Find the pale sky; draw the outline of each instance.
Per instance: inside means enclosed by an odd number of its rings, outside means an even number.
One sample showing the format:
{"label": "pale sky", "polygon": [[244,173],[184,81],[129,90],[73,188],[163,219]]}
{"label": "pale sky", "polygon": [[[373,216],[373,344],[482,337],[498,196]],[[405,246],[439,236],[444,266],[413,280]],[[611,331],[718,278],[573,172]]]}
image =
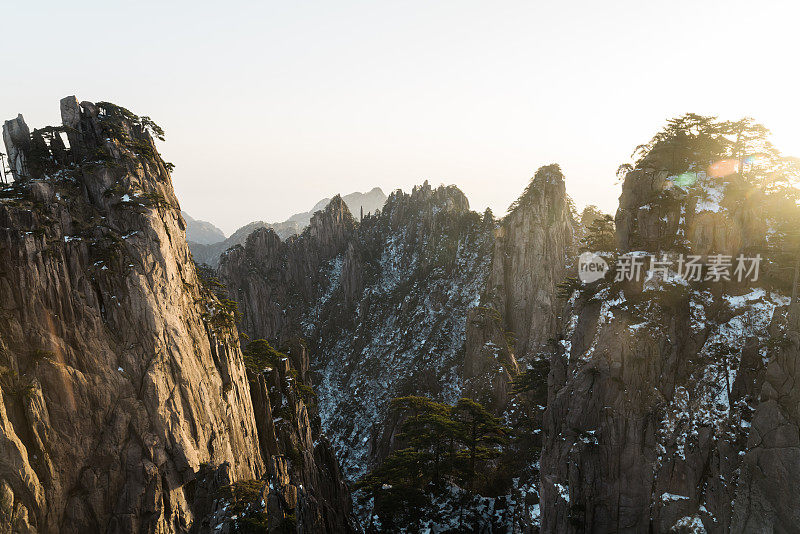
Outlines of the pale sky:
{"label": "pale sky", "polygon": [[457,184],[467,195],[474,210],[490,207],[501,216],[540,166],[559,162],[567,178],[567,188],[579,208],[591,202],[613,213],[619,192],[614,172],[638,144],[646,142],[668,118],[687,112],[719,115],[727,120],[750,114],[773,131],[775,144],[787,154],[800,155],[800,29],[800,9],[795,2],[682,1],[425,1],[149,2],[46,1],[3,3],[3,47],[0,116],[4,121],[22,112],[31,128],[60,122],[57,100],[73,93],[81,100],[109,100],[154,119],[168,134],[159,150],[176,166],[173,179],[183,209],[222,228],[227,234],[251,220],[280,221],[332,194],[381,188],[407,190],[426,179],[435,184]]}

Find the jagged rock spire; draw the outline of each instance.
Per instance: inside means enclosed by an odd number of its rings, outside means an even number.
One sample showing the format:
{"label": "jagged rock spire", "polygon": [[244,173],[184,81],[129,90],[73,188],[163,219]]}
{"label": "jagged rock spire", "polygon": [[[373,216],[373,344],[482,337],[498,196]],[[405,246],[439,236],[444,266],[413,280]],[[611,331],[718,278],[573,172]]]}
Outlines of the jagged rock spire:
{"label": "jagged rock spire", "polygon": [[28,177],[26,154],[30,148],[30,131],[22,115],[20,113],[17,118],[5,121],[3,128],[3,138],[9,160],[9,166],[13,177],[15,181]]}

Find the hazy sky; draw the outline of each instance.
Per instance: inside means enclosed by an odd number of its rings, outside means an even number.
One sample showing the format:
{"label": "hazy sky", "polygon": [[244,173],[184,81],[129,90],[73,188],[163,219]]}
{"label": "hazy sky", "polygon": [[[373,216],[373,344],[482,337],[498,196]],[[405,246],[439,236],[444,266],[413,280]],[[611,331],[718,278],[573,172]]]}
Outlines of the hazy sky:
{"label": "hazy sky", "polygon": [[252,220],[277,221],[310,208],[319,198],[381,186],[386,192],[423,182],[457,184],[467,195],[474,210],[490,207],[500,216],[521,192],[538,167],[557,161],[567,176],[567,187],[579,208],[591,202],[615,211],[619,190],[614,171],[670,117],[689,111],[731,118],[749,114],[773,130],[775,144],[786,153],[800,155],[799,10],[796,2],[678,1],[485,2],[385,1],[178,2],[48,1],[4,4],[0,117],[4,120],[22,112],[31,128],[59,122],[58,99],[74,93],[80,100],[108,100],[155,119],[168,133],[161,154],[176,165],[173,178],[182,207],[195,217],[212,221],[227,233]]}

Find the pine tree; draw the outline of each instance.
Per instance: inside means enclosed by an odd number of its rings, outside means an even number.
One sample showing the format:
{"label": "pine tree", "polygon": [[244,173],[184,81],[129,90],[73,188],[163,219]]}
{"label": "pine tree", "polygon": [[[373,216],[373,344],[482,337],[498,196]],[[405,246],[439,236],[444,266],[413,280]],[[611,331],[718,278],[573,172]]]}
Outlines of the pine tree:
{"label": "pine tree", "polygon": [[494,416],[478,403],[468,398],[462,398],[453,408],[453,419],[457,422],[460,441],[466,445],[469,456],[469,461],[467,475],[467,485],[471,488],[474,483],[476,462],[480,460],[487,460],[499,456],[500,452],[496,446],[507,443],[507,430],[502,424],[499,418]]}
{"label": "pine tree", "polygon": [[424,451],[433,465],[433,475],[432,482],[438,486],[440,479],[440,467],[444,446],[455,434],[457,430],[456,426],[451,417],[452,408],[424,397],[414,396],[409,396],[392,400],[392,409],[396,411],[406,411],[412,413],[403,424],[402,431],[398,437],[404,440],[413,448],[418,451]]}
{"label": "pine tree", "polygon": [[613,218],[609,215],[602,215],[593,221],[586,231],[586,234],[581,243],[580,251],[603,252],[611,252],[616,250],[616,243],[615,226]]}
{"label": "pine tree", "polygon": [[469,399],[461,399],[455,406],[439,403],[425,397],[409,396],[392,400],[391,407],[398,416],[405,416],[398,439],[405,447],[394,452],[376,468],[356,484],[356,489],[363,491],[362,498],[374,498],[374,511],[381,519],[383,525],[390,530],[394,524],[418,525],[430,501],[430,495],[443,480],[464,481],[472,489],[478,463],[496,458],[502,453],[501,448],[507,441],[508,430],[502,426],[501,421],[479,404]]}

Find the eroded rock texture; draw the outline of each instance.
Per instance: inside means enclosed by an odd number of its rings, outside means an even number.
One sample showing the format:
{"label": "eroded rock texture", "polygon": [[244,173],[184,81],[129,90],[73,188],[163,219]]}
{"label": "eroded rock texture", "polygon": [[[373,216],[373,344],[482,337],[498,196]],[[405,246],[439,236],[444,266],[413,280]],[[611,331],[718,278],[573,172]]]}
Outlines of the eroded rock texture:
{"label": "eroded rock texture", "polygon": [[277,343],[297,335],[308,340],[317,387],[322,424],[351,478],[358,476],[390,450],[397,421],[386,422],[390,398],[416,392],[455,401],[460,392],[467,309],[477,303],[487,272],[494,221],[470,211],[465,196],[454,187],[432,188],[426,183],[409,194],[394,192],[379,215],[366,216],[358,226],[339,196],[312,218],[311,224],[300,236],[281,242],[273,232],[260,229],[249,236],[246,246],[229,250],[222,258],[219,271],[232,296],[241,303],[243,329],[252,337],[264,337]]}
{"label": "eroded rock texture", "polygon": [[[782,336],[779,328],[773,328],[773,336],[783,342],[770,353],[770,360],[765,373],[755,377],[758,382],[763,381],[760,398],[754,412],[741,467],[732,525],[732,532],[794,532],[800,523],[800,501],[796,489],[800,474],[800,418],[798,411],[800,405],[798,381],[800,374],[800,332],[796,318],[790,316],[788,332]],[[743,383],[749,383],[749,379],[743,379]]]}
{"label": "eroded rock texture", "polygon": [[38,168],[38,180],[19,174],[20,182],[0,203],[0,369],[2,376],[0,486],[3,496],[4,530],[49,532],[186,532],[205,511],[194,507],[195,479],[201,464],[229,465],[230,480],[257,478],[265,471],[256,440],[255,420],[235,330],[218,315],[215,299],[202,289],[183,238],[183,224],[168,174],[145,129],[112,111],[70,97],[61,102],[71,148],[69,155],[51,156],[19,147],[28,168]]}
{"label": "eroded rock texture", "polygon": [[487,285],[487,300],[503,315],[507,329],[514,332],[516,356],[524,361],[537,353],[558,330],[560,309],[557,296],[557,286],[567,275],[575,251],[573,217],[563,175],[556,164],[538,170],[532,182],[502,222],[496,239],[490,275]]}
{"label": "eroded rock texture", "polygon": [[[760,432],[783,427],[776,403],[767,399],[780,383],[788,394],[791,371],[782,365],[788,352],[775,352],[775,340],[785,337],[788,298],[759,283],[665,281],[657,276],[648,282],[605,281],[574,291],[566,308],[559,351],[552,357],[541,463],[542,532],[765,532],[791,524],[790,492],[764,491],[751,481],[762,479],[767,456],[776,455],[775,442],[760,449],[750,424],[762,426]],[[623,251],[639,250],[678,261],[678,252],[738,254],[764,242],[769,217],[761,211],[759,193],[733,178],[725,180],[702,177],[689,188],[669,188],[666,173],[635,168],[625,179],[617,218],[617,237]],[[773,468],[791,478],[792,468]]]}
{"label": "eroded rock texture", "polygon": [[[542,168],[510,214],[497,223],[490,212],[481,215],[471,211],[464,195],[455,186],[432,188],[426,183],[409,193],[393,192],[382,211],[354,225],[336,200],[313,218],[311,229],[282,243],[272,231],[258,230],[249,236],[246,246],[225,253],[218,272],[244,311],[243,328],[253,337],[265,337],[277,343],[297,334],[307,339],[318,390],[321,421],[349,477],[358,478],[398,446],[397,436],[402,422],[389,409],[390,399],[405,395],[423,395],[454,404],[462,395],[478,399],[513,426],[524,420],[531,439],[508,453],[505,464],[517,467],[515,486],[507,474],[489,477],[495,493],[514,492],[514,496],[476,501],[468,506],[497,508],[496,514],[482,516],[475,508],[468,513],[479,525],[530,528],[537,524],[537,464],[540,437],[533,434],[541,426],[541,400],[532,394],[523,399],[513,396],[511,382],[530,363],[539,363],[559,329],[557,287],[568,271],[571,252],[574,247],[572,211],[558,166]],[[523,368],[517,364],[516,351],[523,355]],[[546,369],[540,381],[546,385]]]}
{"label": "eroded rock texture", "polygon": [[[16,183],[0,196],[0,523],[0,532],[241,532],[242,524],[260,516],[271,531],[288,528],[308,532],[343,532],[351,529],[349,492],[343,484],[330,446],[314,431],[300,390],[311,396],[305,350],[292,350],[293,365],[287,360],[274,369],[245,369],[232,305],[212,292],[219,287],[199,277],[184,238],[184,226],[167,167],[155,149],[151,134],[161,135],[157,125],[112,104],[81,102],[70,96],[60,102],[64,127],[30,131],[20,117],[3,128],[8,152],[14,154]],[[230,513],[232,500],[244,507],[238,515]],[[256,488],[271,488],[259,496]]]}
{"label": "eroded rock texture", "polygon": [[572,263],[575,247],[573,216],[562,173],[556,164],[539,169],[527,189],[500,223],[495,235],[491,266],[481,302],[482,306],[471,311],[468,319],[464,376],[468,386],[467,393],[502,411],[510,399],[510,382],[520,369],[539,358],[538,353],[546,348],[549,340],[557,337],[559,330],[560,303],[557,294],[557,286],[566,277]]}
{"label": "eroded rock texture", "polygon": [[[304,343],[292,339],[287,345],[288,355],[271,350],[273,356],[272,361],[257,372],[248,372],[261,450],[267,463],[268,475],[264,480],[232,485],[234,489],[216,500],[208,525],[220,525],[223,531],[239,532],[233,526],[247,530],[248,525],[241,518],[260,516],[270,532],[283,532],[297,530],[303,532],[356,532],[357,526],[351,513],[352,505],[350,493],[343,480],[336,457],[329,442],[321,432],[316,407],[316,397],[311,387],[308,354]],[[257,493],[246,506],[241,506],[242,497],[236,494],[247,488]]]}
{"label": "eroded rock texture", "polygon": [[236,246],[226,252],[221,259],[219,271],[221,279],[230,287],[231,295],[239,304],[241,314],[240,329],[252,338],[266,338],[280,343],[301,333],[300,316],[322,296],[324,272],[327,262],[344,252],[355,230],[355,221],[341,198],[337,195],[325,209],[314,214],[308,228],[299,237],[291,237],[284,243],[272,229],[259,228],[248,236],[245,246]]}

